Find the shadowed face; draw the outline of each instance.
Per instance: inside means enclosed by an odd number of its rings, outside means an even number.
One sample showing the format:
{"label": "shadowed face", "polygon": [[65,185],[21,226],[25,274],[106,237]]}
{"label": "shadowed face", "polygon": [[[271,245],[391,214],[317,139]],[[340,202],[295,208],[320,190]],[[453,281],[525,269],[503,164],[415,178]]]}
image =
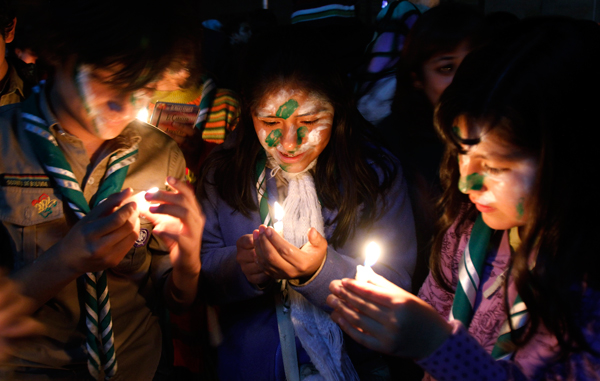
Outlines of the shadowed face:
{"label": "shadowed face", "polygon": [[423,64],[422,73],[422,79],[415,81],[415,87],[423,90],[423,91],[432,105],[435,106],[444,90],[449,86],[452,81],[457,69],[460,65],[465,57],[470,51],[470,46],[466,43],[461,43],[452,51],[443,53],[435,54]]}
{"label": "shadowed face", "polygon": [[133,92],[124,92],[110,84],[111,70],[95,68],[89,65],[82,64],[76,66],[73,76],[74,91],[79,98],[83,107],[83,127],[91,134],[101,139],[107,140],[118,136],[128,124],[134,120],[139,110],[147,106],[154,89],[150,87]]}
{"label": "shadowed face", "polygon": [[253,123],[260,142],[263,147],[277,162],[283,170],[292,173],[300,172],[307,168],[310,163],[315,160],[327,145],[331,136],[334,114],[334,109],[330,102],[318,95],[295,88],[282,88],[264,96],[252,114]]}
{"label": "shadowed face", "polygon": [[[529,202],[537,169],[537,160],[530,155],[524,154],[515,147],[503,141],[492,131],[482,135],[480,143],[470,146],[464,145],[465,154],[459,156],[459,167],[460,171],[459,190],[467,195],[481,213],[484,221],[492,229],[503,230],[525,225],[529,215]],[[458,117],[455,132],[461,137],[469,137],[467,126],[463,118]]]}

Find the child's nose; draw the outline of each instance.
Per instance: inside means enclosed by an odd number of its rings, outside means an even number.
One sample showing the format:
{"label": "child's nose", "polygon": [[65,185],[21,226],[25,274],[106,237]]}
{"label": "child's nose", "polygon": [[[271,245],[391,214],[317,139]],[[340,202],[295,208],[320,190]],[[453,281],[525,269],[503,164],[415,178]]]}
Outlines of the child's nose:
{"label": "child's nose", "polygon": [[484,176],[479,165],[471,161],[469,157],[463,155],[460,159],[459,165],[460,173],[460,177],[458,187],[461,192],[467,194],[473,191],[485,191]]}
{"label": "child's nose", "polygon": [[281,142],[283,148],[287,151],[295,151],[298,145],[297,138],[297,131],[296,126],[292,125],[290,125],[285,129]]}

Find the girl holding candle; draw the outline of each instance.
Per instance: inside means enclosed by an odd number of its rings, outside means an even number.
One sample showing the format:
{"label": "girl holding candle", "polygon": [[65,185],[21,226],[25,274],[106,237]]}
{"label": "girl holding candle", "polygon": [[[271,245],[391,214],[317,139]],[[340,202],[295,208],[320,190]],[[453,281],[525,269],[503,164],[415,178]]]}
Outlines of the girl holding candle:
{"label": "girl holding candle", "polygon": [[431,272],[417,298],[378,276],[372,277],[369,284],[348,279],[331,282],[328,303],[335,310],[331,317],[354,339],[372,349],[418,360],[428,379],[451,380],[597,379],[600,367],[600,280],[597,246],[593,235],[598,229],[599,205],[596,194],[580,182],[589,175],[589,163],[595,162],[598,141],[597,116],[600,51],[600,32],[598,26],[587,21],[549,19],[525,21],[513,35],[470,54],[463,62],[450,86],[442,96],[436,114],[436,126],[447,147],[442,172],[444,214],[432,254]]}
{"label": "girl holding candle", "polygon": [[[310,374],[327,379],[352,380],[362,373],[361,362],[375,355],[354,343],[342,342],[341,330],[330,320],[326,303],[329,283],[334,279],[356,276],[356,266],[363,263],[365,245],[374,240],[382,247],[381,259],[372,268],[401,287],[410,287],[415,260],[416,246],[412,214],[401,170],[395,158],[380,149],[369,133],[369,126],[360,115],[349,97],[351,93],[324,49],[320,49],[316,41],[291,30],[280,30],[259,38],[252,44],[244,66],[246,74],[242,89],[243,108],[240,124],[221,150],[209,156],[204,169],[199,197],[207,217],[202,249],[203,273],[210,300],[219,304],[224,340],[219,349],[219,374],[221,379],[282,380],[291,373]],[[276,298],[283,299],[282,315],[292,315],[291,349],[282,348],[276,312]],[[269,226],[276,219],[272,211],[275,200],[283,206],[282,235]],[[297,353],[289,357],[288,349]],[[331,343],[319,339],[332,338]]]}

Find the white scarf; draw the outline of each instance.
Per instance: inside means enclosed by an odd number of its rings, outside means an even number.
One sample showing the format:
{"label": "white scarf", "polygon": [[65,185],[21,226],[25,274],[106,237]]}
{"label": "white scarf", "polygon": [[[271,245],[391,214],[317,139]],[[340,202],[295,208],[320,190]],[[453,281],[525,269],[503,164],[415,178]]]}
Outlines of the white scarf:
{"label": "white scarf", "polygon": [[[359,380],[351,361],[343,348],[343,335],[339,326],[332,321],[327,313],[315,306],[299,293],[292,288],[288,287],[289,296],[291,304],[291,317],[295,332],[319,374],[304,377],[304,381],[318,381],[322,380],[333,381]],[[290,243],[299,248],[308,242],[307,233],[312,226],[324,237],[324,224],[321,212],[321,206],[317,196],[313,177],[309,171],[316,165],[316,159],[301,172],[297,173],[289,173],[279,170],[279,166],[268,154],[269,167],[274,168],[271,172],[271,176],[278,176],[288,183],[288,192],[283,204],[284,213],[283,222],[283,236]]]}

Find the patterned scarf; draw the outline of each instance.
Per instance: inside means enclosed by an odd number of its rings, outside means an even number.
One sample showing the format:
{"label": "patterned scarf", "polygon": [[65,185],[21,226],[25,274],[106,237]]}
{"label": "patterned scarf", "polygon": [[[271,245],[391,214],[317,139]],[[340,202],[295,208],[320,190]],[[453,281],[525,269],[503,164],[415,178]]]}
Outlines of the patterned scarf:
{"label": "patterned scarf", "polygon": [[[22,117],[25,122],[25,128],[38,157],[39,162],[43,165],[46,174],[54,180],[57,191],[63,195],[64,200],[79,218],[83,218],[94,207],[111,195],[120,191],[126,176],[129,165],[136,160],[138,152],[137,144],[128,149],[118,151],[110,157],[105,174],[98,190],[90,204],[86,201],[80,186],[69,164],[54,137],[50,132],[48,123],[44,120],[38,107],[39,94],[31,97],[24,103]],[[117,372],[117,363],[114,345],[114,337],[106,271],[93,272],[82,275],[85,286],[86,344],[88,356],[88,371],[95,379],[99,377],[101,367],[104,371],[105,378],[110,379]]]}
{"label": "patterned scarf", "polygon": [[[486,259],[489,243],[493,230],[487,226],[479,213],[471,233],[467,246],[459,264],[459,281],[448,321],[457,320],[462,322],[465,327],[469,327],[474,311],[475,301]],[[507,318],[502,327],[491,355],[498,360],[511,358],[514,353],[511,349],[511,332],[522,330],[528,319],[528,313],[524,303],[518,295],[509,313],[510,324]]]}
{"label": "patterned scarf", "polygon": [[[292,322],[297,336],[319,373],[308,376],[303,380],[336,380],[343,381],[358,380],[358,376],[349,358],[343,348],[343,335],[340,328],[331,320],[328,314],[315,306],[291,287],[287,287],[286,291],[289,295]],[[296,174],[281,173],[288,181],[288,194],[283,204],[284,212],[284,238],[295,246],[300,247],[308,241],[307,232],[310,227],[315,227],[320,234],[324,236],[323,222],[320,204],[318,200],[312,175],[306,171]],[[272,219],[269,214],[268,195],[266,190],[267,174],[267,158],[263,151],[257,162],[256,171],[256,181],[259,209],[262,222],[267,225],[271,225]],[[275,167],[272,175],[277,172],[279,167]]]}

